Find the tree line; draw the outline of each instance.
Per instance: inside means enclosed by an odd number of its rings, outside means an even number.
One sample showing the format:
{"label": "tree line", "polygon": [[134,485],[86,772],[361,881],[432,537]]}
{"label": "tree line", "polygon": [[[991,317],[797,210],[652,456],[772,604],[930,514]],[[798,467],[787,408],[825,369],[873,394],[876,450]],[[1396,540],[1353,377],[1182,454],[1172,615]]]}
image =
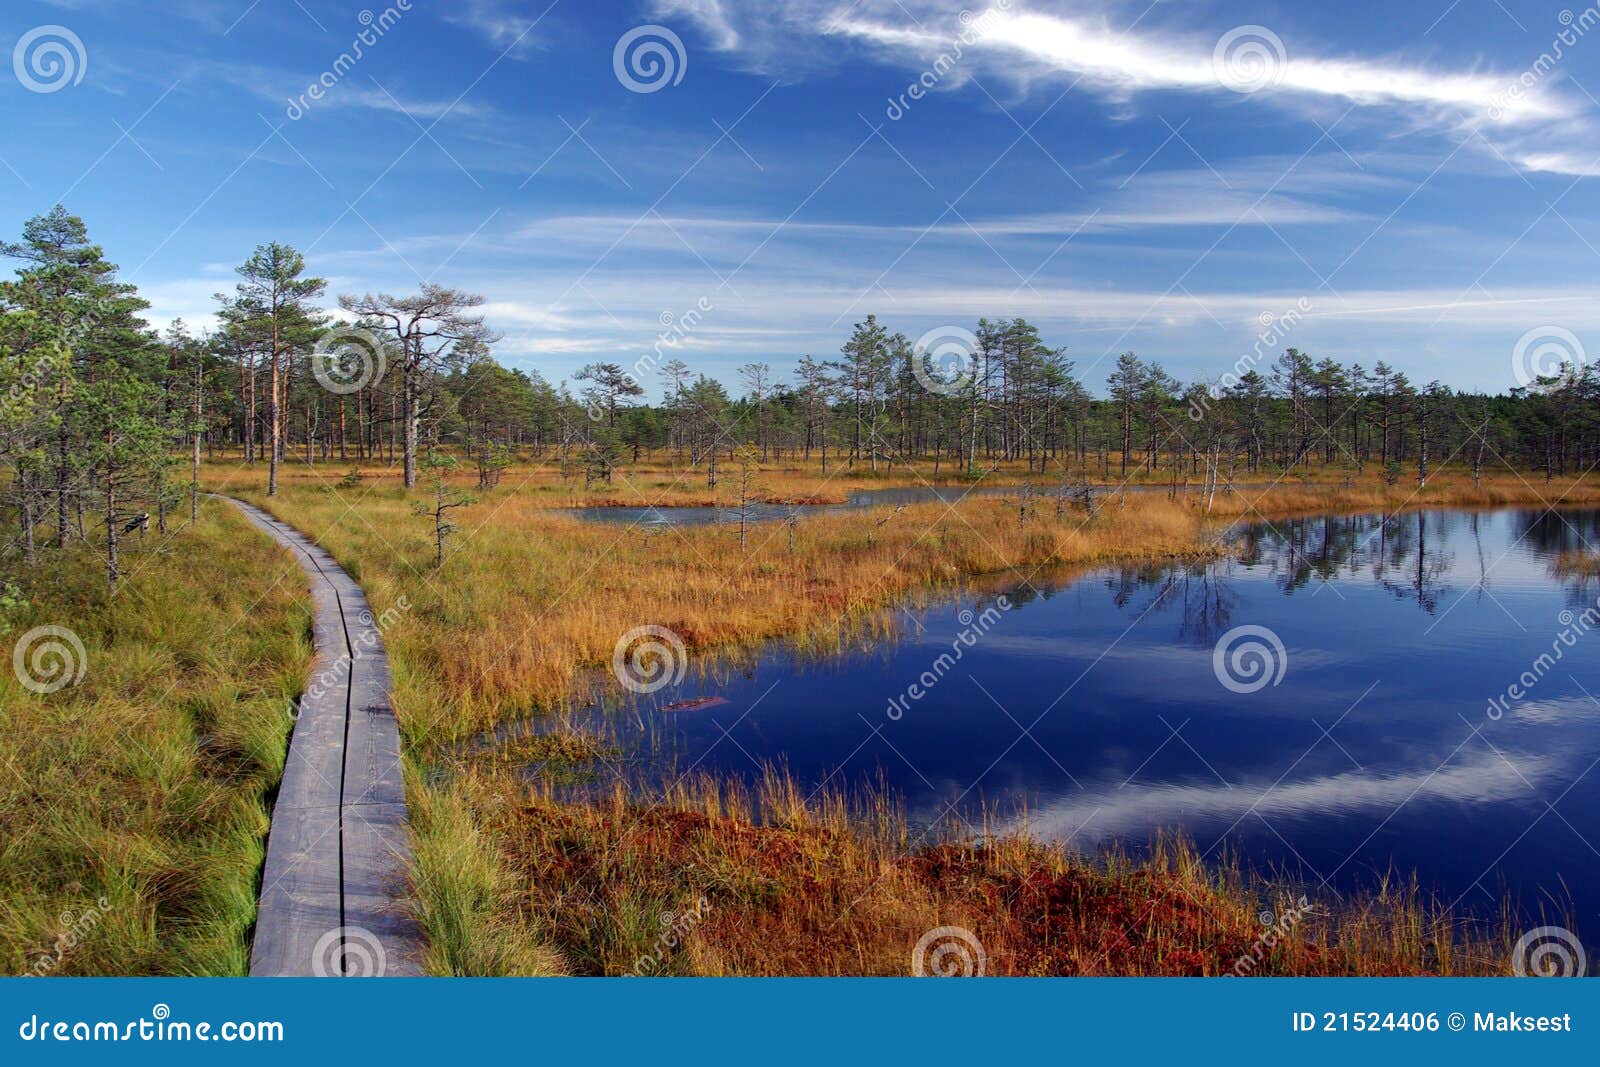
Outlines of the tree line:
{"label": "tree line", "polygon": [[[1066,355],[1023,318],[987,320],[917,344],[868,315],[830,359],[802,356],[786,380],[760,361],[739,368],[737,393],[679,359],[589,363],[568,384],[496,363],[481,296],[430,283],[413,294],[342,294],[329,309],[326,280],[310,275],[303,254],[286,244],[264,243],[240,267],[233,291],[218,294],[218,328],[198,337],[179,321],[158,334],[141,317],[149,306],[89,237],[85,223],[60,207],[25,224],[20,239],[0,246],[16,270],[0,289],[0,470],[9,479],[7,556],[31,568],[44,551],[87,541],[104,553],[108,583],[117,585],[122,539],[197,511],[201,458],[223,452],[265,467],[268,494],[276,493],[283,463],[397,466],[408,489],[442,452],[475,463],[481,488],[491,488],[517,455],[556,458],[563,475],[605,481],[624,463],[663,454],[718,484],[719,464],[731,460],[892,471],[899,464],[932,462],[933,471],[975,476],[1005,464],[1080,479],[1170,478],[1215,484],[1246,474],[1338,467],[1424,481],[1443,464],[1509,464],[1553,477],[1600,463],[1600,374],[1574,364],[1500,395],[1457,392],[1436,381],[1417,383],[1380,361],[1367,369],[1287,348],[1272,357],[1241,361],[1222,379],[1186,383],[1130,351],[1116,358],[1097,396]],[[442,516],[442,478],[432,508]]]}
{"label": "tree line", "polygon": [[1552,477],[1600,464],[1600,371],[1572,363],[1500,395],[1456,391],[1434,380],[1419,384],[1381,360],[1368,369],[1286,348],[1272,359],[1242,360],[1224,377],[1184,384],[1156,363],[1125,351],[1111,366],[1098,397],[1078,375],[1065,349],[1044,344],[1036,327],[1023,319],[981,320],[955,346],[914,344],[869,316],[856,326],[836,359],[801,358],[790,382],[779,381],[765,362],[739,368],[744,394],[734,400],[722,385],[673,358],[656,369],[662,399],[647,405],[640,375],[614,363],[592,364],[579,373],[590,416],[636,454],[663,447],[714,477],[714,456],[741,446],[756,449],[762,461],[857,465],[876,471],[917,460],[975,475],[1008,464],[1107,480],[1163,474],[1182,479],[1343,467],[1358,475],[1375,466],[1391,481],[1414,477],[1421,482],[1445,463],[1464,465],[1480,476],[1485,463],[1533,470]]}
{"label": "tree line", "polygon": [[[111,589],[121,580],[123,541],[154,526],[164,535],[186,506],[191,522],[198,514],[201,458],[228,449],[266,467],[268,495],[277,493],[280,468],[287,462],[379,461],[400,466],[407,488],[417,485],[420,458],[430,445],[453,435],[516,440],[542,448],[560,402],[538,377],[498,368],[487,355],[495,338],[476,311],[482,297],[429,283],[414,295],[350,294],[337,298],[347,321],[338,321],[320,306],[328,283],[308,274],[303,254],[284,244],[263,244],[240,266],[234,291],[218,294],[218,329],[197,337],[180,321],[157,333],[141,317],[149,307],[90,237],[83,221],[59,206],[25,224],[19,241],[0,243],[0,257],[15,262],[14,277],[0,281],[0,471],[10,483],[2,505],[10,532],[1,560],[33,569],[44,551],[87,542],[100,550]],[[0,581],[0,596],[15,597],[15,583]]]}

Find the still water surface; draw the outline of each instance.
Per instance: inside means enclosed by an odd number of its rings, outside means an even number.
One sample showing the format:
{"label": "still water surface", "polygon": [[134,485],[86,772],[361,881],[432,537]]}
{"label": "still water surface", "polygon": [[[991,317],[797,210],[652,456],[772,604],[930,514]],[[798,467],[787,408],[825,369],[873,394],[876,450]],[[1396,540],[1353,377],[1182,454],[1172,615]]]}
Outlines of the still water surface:
{"label": "still water surface", "polygon": [[[896,487],[853,491],[841,504],[757,504],[750,507],[747,518],[756,522],[780,521],[793,516],[804,516],[937,501],[954,502],[966,497],[1018,494],[1017,487],[977,486],[934,486]],[[603,506],[563,509],[566,513],[587,521],[630,526],[695,526],[739,522],[739,512],[735,507],[677,506],[652,507]],[[1141,491],[1142,487],[1128,490]]]}
{"label": "still water surface", "polygon": [[[905,619],[901,637],[876,648],[818,660],[774,646],[737,671],[689,672],[683,682],[606,716],[660,774],[688,768],[756,780],[762,762],[779,761],[810,787],[888,785],[920,826],[981,808],[1027,806],[1033,830],[1087,848],[1112,838],[1136,846],[1161,829],[1182,828],[1213,855],[1225,849],[1257,867],[1305,878],[1314,894],[1342,893],[1396,867],[1459,908],[1491,913],[1508,890],[1529,913],[1570,900],[1588,941],[1600,934],[1600,634],[1583,631],[1600,584],[1556,577],[1550,563],[1558,552],[1600,543],[1600,512],[1506,510],[1309,519],[1244,528],[1242,558],[1202,566],[1111,570],[959,597]],[[1246,653],[1219,678],[1214,651],[1229,630],[1263,627],[1283,643],[1266,664]],[[1526,672],[1524,697],[1506,696]],[[699,708],[666,709],[707,697]]]}

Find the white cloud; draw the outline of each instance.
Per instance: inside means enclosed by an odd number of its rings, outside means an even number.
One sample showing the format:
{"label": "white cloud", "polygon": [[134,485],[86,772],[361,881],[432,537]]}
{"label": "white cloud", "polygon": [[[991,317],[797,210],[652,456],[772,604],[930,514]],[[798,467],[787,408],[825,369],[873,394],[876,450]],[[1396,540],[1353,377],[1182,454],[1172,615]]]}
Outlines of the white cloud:
{"label": "white cloud", "polygon": [[[1120,33],[1086,20],[1018,11],[996,12],[975,47],[981,54],[1007,52],[1061,73],[1079,76],[1092,85],[1129,91],[1172,89],[1227,91],[1216,66],[1216,40],[1169,38],[1146,32]],[[1300,93],[1337,98],[1359,105],[1399,104],[1446,108],[1487,121],[1522,122],[1557,117],[1567,111],[1548,94],[1529,93],[1514,99],[1502,99],[1511,79],[1485,74],[1461,74],[1426,70],[1393,62],[1372,63],[1356,60],[1322,59],[1286,44],[1281,60],[1269,59],[1278,69],[1263,93]],[[872,21],[851,19],[842,24],[839,31],[877,42],[937,47],[940,37],[920,30],[913,33]]]}
{"label": "white cloud", "polygon": [[715,48],[729,50],[739,47],[743,41],[743,37],[732,23],[720,0],[662,0],[658,7],[663,16],[682,14],[694,19],[712,39]]}
{"label": "white cloud", "polygon": [[[1064,4],[1048,12],[1021,0],[964,13],[955,0],[658,0],[657,9],[692,17],[711,38],[711,44],[756,69],[792,70],[796,56],[811,55],[816,40],[851,42],[905,71],[929,70],[940,56],[954,59],[937,83],[941,90],[959,86],[971,75],[1007,80],[1025,92],[1034,82],[1078,86],[1124,105],[1140,93],[1165,91],[1204,94],[1225,103],[1239,99],[1219,76],[1217,59],[1222,27],[1216,36],[1158,28],[1155,17],[1129,18],[1133,28],[1115,29],[1100,12],[1086,13]],[[1281,52],[1274,41],[1263,50],[1272,73],[1251,99],[1294,107],[1321,104],[1398,113],[1406,126],[1425,125],[1460,135],[1478,129],[1520,146],[1507,156],[1525,169],[1588,175],[1600,167],[1580,154],[1526,144],[1527,135],[1536,130],[1546,142],[1567,144],[1573,132],[1592,136],[1584,105],[1574,97],[1557,92],[1557,77],[1519,87],[1520,71],[1452,70],[1421,66],[1398,57],[1339,57],[1319,55],[1318,43],[1283,28]]]}
{"label": "white cloud", "polygon": [[297,105],[308,114],[337,109],[363,109],[410,115],[419,120],[437,119],[445,116],[482,119],[496,116],[496,111],[481,100],[413,97],[387,79],[382,84],[358,67],[330,88],[317,84],[321,99],[311,100],[308,91],[321,75],[264,66],[190,56],[180,61],[184,81],[214,80],[235,86],[280,109]]}
{"label": "white cloud", "polygon": [[406,114],[417,119],[437,119],[448,115],[474,118],[485,117],[491,113],[487,108],[463,98],[453,100],[404,98],[383,89],[338,85],[312,107],[352,107]]}
{"label": "white cloud", "polygon": [[1028,813],[1027,828],[1035,834],[1088,841],[1139,834],[1174,825],[1236,825],[1252,814],[1270,818],[1334,813],[1365,816],[1388,814],[1412,800],[1463,803],[1506,802],[1530,798],[1540,783],[1558,778],[1564,767],[1562,761],[1547,756],[1479,754],[1469,751],[1451,765],[1429,771],[1348,772],[1279,783],[1241,782],[1228,785],[1164,784],[1126,788],[1097,786],[1069,799],[1047,803]]}
{"label": "white cloud", "polygon": [[1089,205],[1071,210],[993,216],[971,210],[950,213],[938,223],[870,223],[755,217],[728,217],[663,213],[553,216],[527,224],[514,237],[559,241],[564,248],[585,247],[687,252],[685,242],[710,260],[729,255],[736,264],[755,246],[769,238],[781,243],[809,240],[888,242],[902,248],[918,237],[970,242],[1004,237],[1062,239],[1070,236],[1172,228],[1285,226],[1344,223],[1364,218],[1362,214],[1325,200],[1362,188],[1409,187],[1409,182],[1319,157],[1287,162],[1271,157],[1251,157],[1221,171],[1208,169],[1146,170],[1121,182],[1084,191]]}
{"label": "white cloud", "polygon": [[1514,158],[1517,163],[1526,169],[1579,177],[1600,177],[1600,153],[1591,155],[1562,151],[1534,151],[1517,154]]}
{"label": "white cloud", "polygon": [[685,250],[683,240],[708,257],[719,251],[736,252],[775,234],[777,238],[832,238],[897,241],[902,245],[921,234],[964,241],[1006,236],[1062,239],[1070,235],[1168,227],[1290,225],[1349,221],[1360,216],[1337,209],[1280,198],[1266,201],[1251,211],[1251,198],[1221,196],[1202,201],[1117,207],[1105,210],[1041,213],[1010,216],[956,218],[934,225],[804,222],[772,218],[722,218],[706,216],[656,216],[601,215],[552,217],[527,225],[519,236],[558,239],[570,245],[631,247]]}
{"label": "white cloud", "polygon": [[535,34],[538,18],[516,10],[504,0],[456,0],[442,14],[446,22],[467,28],[483,37],[491,47],[519,58],[540,41]]}
{"label": "white cloud", "polygon": [[138,285],[139,295],[152,305],[143,316],[151,325],[163,330],[174,320],[182,319],[193,333],[217,329],[218,323],[216,293],[232,294],[239,279],[231,270],[219,271],[213,275],[152,282],[132,278]]}

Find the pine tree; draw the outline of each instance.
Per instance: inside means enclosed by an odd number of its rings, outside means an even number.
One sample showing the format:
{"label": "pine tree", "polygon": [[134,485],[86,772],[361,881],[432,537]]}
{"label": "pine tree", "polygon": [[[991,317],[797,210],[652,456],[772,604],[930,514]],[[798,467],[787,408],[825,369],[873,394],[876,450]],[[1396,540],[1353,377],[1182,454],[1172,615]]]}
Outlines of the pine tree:
{"label": "pine tree", "polygon": [[242,279],[231,302],[225,302],[223,317],[248,335],[252,334],[265,341],[268,364],[268,496],[277,495],[279,466],[286,454],[286,380],[288,359],[295,351],[308,351],[326,325],[323,318],[311,303],[326,291],[325,279],[304,276],[306,265],[303,255],[291,247],[274,242],[262,245],[236,270]]}

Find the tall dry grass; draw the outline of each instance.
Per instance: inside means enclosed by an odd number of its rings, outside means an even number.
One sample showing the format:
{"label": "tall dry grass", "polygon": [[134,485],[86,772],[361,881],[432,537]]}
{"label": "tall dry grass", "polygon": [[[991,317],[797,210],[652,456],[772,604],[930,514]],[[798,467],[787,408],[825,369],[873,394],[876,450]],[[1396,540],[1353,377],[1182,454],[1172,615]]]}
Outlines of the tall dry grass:
{"label": "tall dry grass", "polygon": [[[921,845],[893,805],[880,796],[825,795],[808,802],[797,782],[774,771],[754,794],[711,779],[681,781],[662,794],[638,798],[620,786],[581,806],[563,801],[553,790],[496,774],[474,775],[463,794],[479,836],[497,842],[503,861],[502,916],[518,916],[520,934],[549,947],[545,966],[590,975],[887,976],[913,974],[915,946],[937,928],[958,927],[976,939],[963,947],[956,935],[939,938],[958,951],[946,963],[972,965],[980,946],[989,975],[1441,975],[1506,973],[1512,957],[1509,941],[1450,916],[1408,885],[1385,886],[1360,899],[1309,898],[1296,886],[1251,877],[1235,865],[1203,862],[1188,841],[1167,837],[1138,859],[1116,850],[1088,859],[1022,834],[973,840],[963,832]],[[469,952],[450,969],[467,971],[476,961]]]}
{"label": "tall dry grass", "polygon": [[[289,702],[303,684],[309,664],[309,605],[303,575],[293,560],[256,534],[225,504],[207,503],[198,526],[180,530],[168,544],[154,535],[128,544],[120,593],[107,597],[101,560],[85,548],[50,557],[47,571],[27,590],[30,606],[0,642],[7,656],[0,674],[0,968],[7,974],[108,975],[236,975],[245,973],[268,820],[267,802],[280,777],[292,720]],[[34,626],[67,627],[84,645],[82,682],[44,696],[26,689],[10,664],[12,649]]]}
{"label": "tall dry grass", "polygon": [[[1148,864],[1086,865],[1019,840],[978,851],[954,841],[937,853],[900,854],[894,833],[876,836],[836,819],[775,830],[753,824],[740,804],[714,811],[710,794],[637,810],[621,794],[595,806],[558,804],[490,765],[433,773],[483,730],[573,700],[575,682],[608,663],[621,635],[640,624],[665,625],[681,636],[695,658],[717,655],[775,637],[802,638],[823,649],[852,626],[872,627],[882,607],[983,574],[1027,578],[1048,569],[1223,552],[1217,535],[1231,523],[1317,512],[1600,501],[1600,479],[1546,483],[1504,471],[1476,484],[1463,471],[1440,470],[1424,488],[1333,472],[1204,498],[1197,493],[1101,496],[1093,516],[1041,496],[1023,516],[1016,499],[990,497],[760,525],[741,548],[738,531],[726,526],[647,530],[582,523],[553,509],[580,500],[573,483],[547,468],[516,468],[467,510],[443,568],[432,567],[432,532],[390,470],[368,470],[357,485],[338,487],[332,465],[287,474],[279,497],[265,499],[260,472],[225,466],[207,470],[210,487],[245,497],[313,535],[363,583],[379,615],[405,605],[386,634],[396,674],[396,705],[412,768],[410,792],[419,845],[415,890],[437,973],[608,973],[621,969],[658,934],[661,910],[683,907],[687,875],[724,880],[742,904],[705,922],[712,933],[677,963],[698,973],[901,973],[906,934],[938,918],[979,920],[992,912],[995,950],[1014,973],[1215,973],[1252,927],[1257,890],[1173,847]],[[1267,961],[1271,973],[1481,973],[1504,958],[1406,892],[1384,890],[1307,942],[1305,953]],[[662,473],[621,475],[628,503],[715,503]],[[1128,949],[1129,900],[1166,900],[1173,889],[1189,909]],[[768,493],[775,499],[832,499],[843,483],[788,471]],[[1072,904],[1069,947],[1055,946],[1064,900]],[[921,474],[902,472],[877,484],[918,484]],[[580,878],[565,866],[587,856],[595,869]],[[840,906],[857,889],[868,894],[859,910]],[[657,829],[637,840],[631,828],[640,820]],[[1032,913],[1001,902],[1031,900]],[[751,945],[780,946],[756,958]]]}
{"label": "tall dry grass", "polygon": [[766,523],[752,529],[742,550],[737,529],[726,525],[648,530],[592,524],[553,512],[536,498],[514,491],[492,492],[464,513],[444,568],[432,566],[431,526],[412,512],[409,496],[388,482],[329,492],[305,479],[287,481],[279,496],[268,500],[251,481],[217,479],[214,488],[243,496],[311,534],[361,581],[379,614],[406,603],[387,639],[394,658],[401,727],[418,747],[452,744],[508,716],[561,705],[586,669],[609,662],[620,636],[642,623],[669,627],[696,656],[776,637],[832,631],[915,590],[951,585],[973,575],[1013,573],[1021,579],[1043,568],[1218,552],[1201,538],[1205,519],[1183,504],[1152,498],[1103,508],[1095,519],[1069,510],[1058,520],[1051,501],[1041,501],[1025,523],[1007,500],[974,497],[953,508],[940,502],[862,514],[817,515],[794,524]]}
{"label": "tall dry grass", "polygon": [[[550,469],[515,469],[473,507],[462,510],[445,567],[433,567],[431,531],[391,472],[370,475],[356,488],[336,488],[337,471],[328,466],[287,475],[279,497],[264,498],[260,473],[218,467],[208,479],[213,488],[245,497],[312,534],[363,583],[380,614],[402,603],[410,606],[387,636],[395,656],[401,726],[418,749],[450,745],[503,719],[562,705],[586,670],[608,663],[620,636],[643,623],[670,627],[696,657],[779,637],[820,639],[906,596],[983,574],[1026,578],[1045,570],[1221,552],[1215,536],[1228,523],[1322,511],[1376,511],[1423,507],[1600,501],[1600,479],[1548,484],[1511,474],[1495,475],[1476,487],[1465,472],[1441,471],[1425,487],[1385,484],[1378,478],[1309,484],[1299,478],[1204,499],[1200,494],[1099,495],[1100,512],[1092,517],[1046,496],[1035,499],[1021,522],[1016,498],[973,497],[955,506],[939,503],[806,517],[792,527],[771,522],[753,527],[743,548],[734,526],[652,529],[585,523],[550,508]],[[814,477],[795,491],[820,493],[825,487]]]}
{"label": "tall dry grass", "polygon": [[1556,574],[1564,576],[1589,577],[1600,575],[1600,556],[1591,551],[1580,550],[1562,553],[1554,562],[1553,569]]}

